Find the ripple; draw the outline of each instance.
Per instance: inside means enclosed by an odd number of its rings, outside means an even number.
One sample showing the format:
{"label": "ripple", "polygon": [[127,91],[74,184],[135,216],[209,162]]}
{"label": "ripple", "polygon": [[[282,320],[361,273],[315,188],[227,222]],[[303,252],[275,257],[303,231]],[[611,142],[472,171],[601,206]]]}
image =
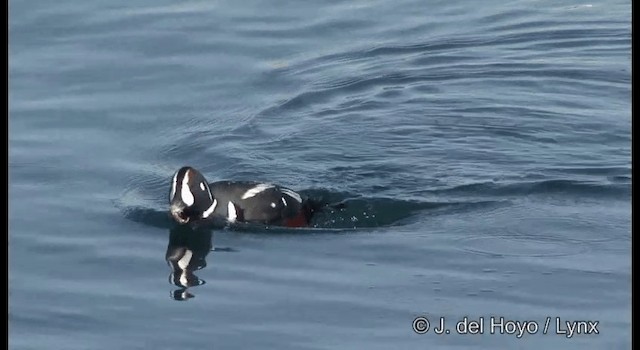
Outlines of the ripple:
{"label": "ripple", "polygon": [[473,253],[496,256],[525,257],[556,257],[574,255],[580,254],[588,251],[588,247],[581,241],[569,241],[549,236],[523,237],[525,236],[507,236],[495,235],[493,236],[467,237],[459,240],[458,244],[462,250]]}
{"label": "ripple", "polygon": [[631,188],[628,184],[612,183],[604,183],[558,179],[548,180],[529,182],[522,182],[502,184],[493,182],[475,183],[462,185],[446,189],[433,190],[429,192],[440,194],[455,194],[489,196],[516,196],[529,195],[552,194],[566,194],[578,196],[601,198],[607,198],[628,199],[623,197],[629,196]]}

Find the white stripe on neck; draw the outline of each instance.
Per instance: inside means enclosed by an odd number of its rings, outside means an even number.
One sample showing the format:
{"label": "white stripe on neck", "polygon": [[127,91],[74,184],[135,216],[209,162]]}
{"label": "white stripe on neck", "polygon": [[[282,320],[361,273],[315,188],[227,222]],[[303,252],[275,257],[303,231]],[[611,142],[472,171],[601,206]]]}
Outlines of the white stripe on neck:
{"label": "white stripe on neck", "polygon": [[217,201],[218,200],[214,199],[212,205],[204,212],[202,216],[203,218],[207,218],[212,214],[215,209],[217,205]]}

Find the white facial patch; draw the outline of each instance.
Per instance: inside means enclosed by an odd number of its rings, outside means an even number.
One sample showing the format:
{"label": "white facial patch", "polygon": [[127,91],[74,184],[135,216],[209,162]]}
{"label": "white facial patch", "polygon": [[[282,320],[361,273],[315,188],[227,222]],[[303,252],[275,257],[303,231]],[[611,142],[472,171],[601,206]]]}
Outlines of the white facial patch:
{"label": "white facial patch", "polygon": [[207,185],[203,182],[200,183],[200,187],[203,191],[207,191],[208,197],[209,195],[210,200],[213,200],[212,194]]}
{"label": "white facial patch", "polygon": [[207,191],[208,195],[211,201],[213,199],[212,196],[211,192],[207,190],[207,187],[204,182],[201,182],[200,185],[201,190],[203,191]]}
{"label": "white facial patch", "polygon": [[231,222],[235,222],[237,217],[235,206],[232,202],[228,202],[228,220]]}
{"label": "white facial patch", "polygon": [[181,196],[184,203],[188,206],[190,206],[194,204],[194,197],[190,190],[189,185],[189,171],[187,171],[183,179],[181,189]]}
{"label": "white facial patch", "polygon": [[269,205],[273,208],[276,208],[276,203],[273,202]]}
{"label": "white facial patch", "polygon": [[284,206],[287,206],[288,205],[286,199],[283,197],[281,197],[282,203],[283,201]]}
{"label": "white facial patch", "polygon": [[241,199],[246,199],[254,196],[266,190],[274,187],[273,185],[269,184],[259,184],[245,192]]}
{"label": "white facial patch", "polygon": [[173,199],[176,193],[177,183],[177,179],[178,173],[177,171],[172,180],[172,186],[169,201],[171,202]]}
{"label": "white facial patch", "polygon": [[301,203],[302,203],[302,199],[300,195],[297,193],[289,189],[284,188],[280,190],[282,191],[281,192],[288,195],[293,198],[297,201]]}
{"label": "white facial patch", "polygon": [[212,214],[215,209],[217,205],[217,201],[215,198],[211,206],[204,212],[202,216],[203,218],[207,218]]}

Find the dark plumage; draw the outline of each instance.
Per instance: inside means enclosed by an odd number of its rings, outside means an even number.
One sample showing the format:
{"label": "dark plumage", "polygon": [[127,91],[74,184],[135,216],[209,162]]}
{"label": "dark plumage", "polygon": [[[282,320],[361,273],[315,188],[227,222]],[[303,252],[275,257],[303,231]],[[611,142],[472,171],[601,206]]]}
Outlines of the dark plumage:
{"label": "dark plumage", "polygon": [[170,212],[175,221],[182,224],[199,220],[211,218],[224,219],[230,222],[244,222],[293,227],[308,226],[313,214],[321,208],[321,204],[307,198],[288,188],[272,184],[246,181],[221,181],[208,183],[202,174],[191,167],[183,167],[174,174],[170,196]]}

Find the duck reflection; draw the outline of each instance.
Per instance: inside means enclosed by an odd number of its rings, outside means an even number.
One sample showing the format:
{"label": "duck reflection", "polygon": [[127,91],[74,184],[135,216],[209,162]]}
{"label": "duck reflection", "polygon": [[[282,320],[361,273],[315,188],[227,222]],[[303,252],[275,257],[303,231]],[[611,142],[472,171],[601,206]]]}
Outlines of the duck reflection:
{"label": "duck reflection", "polygon": [[165,258],[171,270],[168,282],[180,288],[172,291],[171,295],[174,300],[185,300],[195,297],[189,290],[190,287],[199,286],[205,284],[205,281],[196,276],[194,272],[203,269],[206,265],[206,257],[212,249],[212,232],[209,230],[200,230],[191,228],[187,226],[181,226],[171,229],[168,245]]}

